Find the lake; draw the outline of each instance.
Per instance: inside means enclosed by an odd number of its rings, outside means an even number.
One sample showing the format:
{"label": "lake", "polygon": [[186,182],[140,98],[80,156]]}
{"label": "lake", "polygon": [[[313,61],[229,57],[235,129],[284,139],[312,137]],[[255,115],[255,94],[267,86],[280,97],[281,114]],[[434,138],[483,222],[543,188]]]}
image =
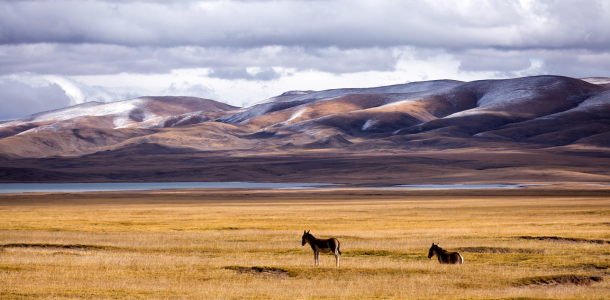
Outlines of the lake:
{"label": "lake", "polygon": [[[241,189],[302,189],[339,188],[343,185],[316,183],[266,183],[244,182],[159,182],[155,183],[143,182],[135,183],[4,183],[0,184],[0,194],[13,193],[54,192],[84,192],[107,191],[126,191],[149,190],[174,189],[195,189],[218,188]],[[400,185],[384,187],[359,187],[366,189],[368,188],[373,189],[500,189],[517,188],[528,186],[528,184],[427,184],[425,185]]]}
{"label": "lake", "polygon": [[519,188],[527,186],[538,185],[536,184],[425,184],[421,185],[399,185],[388,187],[379,187],[376,189],[504,189]]}
{"label": "lake", "polygon": [[106,191],[126,191],[149,190],[173,189],[216,188],[232,188],[255,189],[306,189],[319,188],[331,186],[330,184],[310,183],[265,183],[243,182],[158,182],[156,183],[142,182],[136,183],[6,183],[0,184],[0,193],[20,193],[43,192],[83,192]]}

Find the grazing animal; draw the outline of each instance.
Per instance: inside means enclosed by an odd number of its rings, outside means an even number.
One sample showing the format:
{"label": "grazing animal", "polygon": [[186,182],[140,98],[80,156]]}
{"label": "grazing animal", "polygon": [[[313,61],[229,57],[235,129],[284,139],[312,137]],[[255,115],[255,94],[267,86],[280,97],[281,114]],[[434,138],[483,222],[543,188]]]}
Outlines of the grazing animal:
{"label": "grazing animal", "polygon": [[442,264],[462,264],[464,261],[463,257],[457,252],[449,252],[436,245],[432,242],[432,246],[429,251],[428,258],[430,259],[432,256],[436,255],[438,259],[438,261]]}
{"label": "grazing animal", "polygon": [[332,252],[336,259],[336,266],[339,267],[339,256],[341,253],[339,249],[340,245],[339,241],[335,238],[325,239],[318,239],[309,233],[309,231],[304,231],[302,238],[302,247],[307,243],[309,244],[314,252],[314,264],[315,266],[319,265],[319,254]]}

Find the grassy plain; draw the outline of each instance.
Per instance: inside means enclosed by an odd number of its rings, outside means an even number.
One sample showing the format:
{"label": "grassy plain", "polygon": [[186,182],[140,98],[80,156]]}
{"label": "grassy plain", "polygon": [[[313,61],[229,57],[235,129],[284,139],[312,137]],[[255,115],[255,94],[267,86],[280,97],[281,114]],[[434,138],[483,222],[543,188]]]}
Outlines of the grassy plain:
{"label": "grassy plain", "polygon": [[[566,190],[420,191],[346,190],[293,190],[269,191],[187,190],[175,191],[54,194],[0,195],[0,299],[367,299],[610,299],[610,224],[610,190]],[[333,255],[321,254],[320,267],[313,267],[313,254],[309,246],[301,247],[301,235],[306,228],[318,238],[337,237],[341,242],[341,266],[336,268]],[[463,265],[441,265],[434,259],[428,260],[427,251],[433,241],[448,250],[459,251],[466,261]],[[575,284],[557,279],[559,275],[595,279]]]}

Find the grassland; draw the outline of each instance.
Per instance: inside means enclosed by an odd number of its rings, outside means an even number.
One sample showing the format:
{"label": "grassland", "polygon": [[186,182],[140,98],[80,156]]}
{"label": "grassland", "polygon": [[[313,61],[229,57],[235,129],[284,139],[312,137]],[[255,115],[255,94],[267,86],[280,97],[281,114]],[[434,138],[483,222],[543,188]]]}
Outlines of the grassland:
{"label": "grassland", "polygon": [[[181,191],[57,194],[0,195],[0,299],[399,299],[610,299],[610,225],[610,190],[530,190],[508,191],[389,191],[385,190],[269,191],[186,190]],[[301,246],[301,234],[306,229],[319,238],[334,236],[341,240],[341,267],[334,267],[334,256],[322,253],[319,267],[314,267],[312,249]],[[444,248],[460,252],[466,261],[464,265],[441,265],[434,259],[428,260],[427,253],[432,241]]]}

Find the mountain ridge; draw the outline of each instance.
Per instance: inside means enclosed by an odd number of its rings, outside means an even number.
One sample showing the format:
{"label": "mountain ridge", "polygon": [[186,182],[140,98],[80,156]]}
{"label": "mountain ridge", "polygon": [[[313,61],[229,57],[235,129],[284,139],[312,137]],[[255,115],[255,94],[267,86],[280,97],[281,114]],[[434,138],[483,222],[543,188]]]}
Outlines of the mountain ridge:
{"label": "mountain ridge", "polygon": [[[322,91],[290,91],[243,108],[233,107],[213,100],[190,97],[144,97],[112,103],[89,103],[37,114],[0,124],[0,167],[37,169],[32,164],[41,164],[41,175],[48,176],[55,170],[48,165],[50,159],[77,165],[105,160],[116,161],[98,169],[102,172],[82,179],[101,180],[113,172],[113,180],[137,179],[135,170],[149,164],[161,169],[170,168],[161,164],[170,160],[179,168],[189,168],[181,162],[206,157],[221,165],[231,157],[242,157],[246,168],[252,168],[250,172],[261,176],[258,180],[280,180],[280,176],[287,176],[282,165],[270,173],[257,166],[257,157],[269,162],[286,160],[290,164],[300,162],[299,157],[316,162],[312,157],[330,155],[342,159],[354,156],[383,161],[386,155],[406,156],[445,153],[503,153],[499,160],[520,155],[539,158],[543,155],[563,156],[566,164],[545,161],[555,178],[565,180],[567,174],[585,173],[574,177],[601,180],[610,177],[608,171],[600,170],[596,161],[610,156],[610,78],[594,77],[581,79],[546,75],[539,76],[464,82],[452,80],[427,81],[379,87],[338,89]],[[356,170],[345,165],[344,170],[363,176],[376,173],[378,180],[389,180],[383,173],[383,167],[367,166],[367,170]],[[210,177],[204,179],[240,180],[239,165],[226,164],[226,168],[216,169],[233,175]],[[463,174],[487,174],[489,168],[498,169],[492,162],[478,162],[476,168]],[[527,166],[508,166],[523,178],[533,178]],[[305,167],[303,177],[286,177],[295,180],[320,177]],[[174,179],[182,176],[168,171],[150,176],[169,181],[163,174],[174,174]],[[191,174],[210,174],[206,168],[187,171]],[[573,161],[582,161],[584,169],[573,170]],[[441,168],[448,172],[459,172],[449,163]],[[56,178],[65,178],[70,169],[63,170]],[[415,172],[430,173],[418,167]]]}

